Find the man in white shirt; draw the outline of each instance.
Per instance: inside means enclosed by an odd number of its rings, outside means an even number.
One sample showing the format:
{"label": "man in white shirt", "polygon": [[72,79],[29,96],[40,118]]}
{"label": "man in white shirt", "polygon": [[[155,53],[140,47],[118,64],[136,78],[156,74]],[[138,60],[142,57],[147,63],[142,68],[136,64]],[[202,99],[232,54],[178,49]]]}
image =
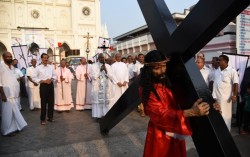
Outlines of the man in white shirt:
{"label": "man in white shirt", "polygon": [[[17,80],[19,83],[20,92],[22,92],[24,93],[24,90],[21,90],[21,85],[24,81],[24,76],[20,69],[18,69],[17,63],[18,65],[18,60],[17,59],[13,59],[12,64],[15,69],[16,76]],[[24,111],[24,108],[23,110],[20,102],[20,96],[22,93],[20,93],[19,98],[18,99],[19,103],[17,104],[20,111]]]}
{"label": "man in white shirt", "polygon": [[[138,57],[138,62],[136,62],[136,64],[134,66],[134,70],[133,70],[135,78],[138,77],[139,73],[140,75],[140,70],[144,65],[144,56],[143,54],[139,54]],[[143,105],[142,103],[138,106],[138,110],[140,113],[141,117],[145,117],[145,114]]]}
{"label": "man in white shirt", "polygon": [[212,74],[212,81],[210,85],[211,92],[213,89],[213,85],[215,73],[219,67],[219,57],[213,57],[211,62],[211,66],[212,65],[210,69]]}
{"label": "man in white shirt", "polygon": [[134,75],[136,77],[140,74],[140,70],[144,65],[144,55],[143,54],[139,54],[138,57],[138,62],[136,62],[136,64],[134,66],[134,71],[133,69]]}
{"label": "man in white shirt", "polygon": [[121,55],[120,53],[116,53],[115,55],[116,61],[115,63],[111,65],[112,70],[113,72],[115,85],[114,86],[114,92],[115,94],[114,99],[114,103],[118,102],[117,101],[126,90],[128,88],[129,76],[129,72],[127,67],[125,63],[121,61]]}
{"label": "man in white shirt", "polygon": [[53,80],[57,79],[56,78],[56,76],[54,68],[48,64],[48,60],[49,56],[45,53],[44,52],[41,56],[42,62],[37,68],[37,73],[36,77],[35,82],[40,84],[40,89],[41,107],[41,114],[40,119],[41,121],[41,125],[46,125],[46,113],[47,103],[48,105],[48,114],[47,114],[49,123],[54,121],[53,117],[54,105],[54,89]]}
{"label": "man in white shirt", "polygon": [[131,85],[133,81],[134,77],[134,71],[133,73],[134,67],[134,61],[131,55],[130,54],[127,58],[127,62],[128,60],[127,65],[129,72],[129,85]]}
{"label": "man in white shirt", "polygon": [[203,77],[203,78],[205,81],[208,87],[209,87],[210,82],[213,80],[213,76],[211,70],[205,66],[205,62],[203,58],[198,58],[196,59],[196,63],[198,67],[198,68],[200,71]]}
{"label": "man in white shirt", "polygon": [[40,109],[41,107],[39,92],[39,84],[37,83],[33,80],[36,76],[36,63],[37,65],[36,59],[32,59],[31,61],[31,65],[33,65],[27,69],[27,74],[28,82],[27,80],[28,88],[28,96],[30,108],[31,112],[32,111],[36,109]]}
{"label": "man in white shirt", "polygon": [[20,88],[19,83],[16,78],[16,74],[15,69],[12,65],[12,56],[10,52],[4,52],[3,55],[4,63],[1,63],[0,70],[0,91],[2,102],[2,114],[1,131],[3,135],[14,135],[16,131],[21,130],[26,126],[27,126],[27,124],[20,112],[20,111],[17,104],[20,102],[18,100],[20,92]]}
{"label": "man in white shirt", "polygon": [[229,130],[231,130],[232,109],[232,103],[237,101],[239,78],[237,73],[236,70],[231,67],[228,66],[228,62],[229,60],[228,56],[224,55],[220,55],[219,58],[219,65],[220,67],[216,70],[214,78],[213,89],[212,95],[214,99],[216,99],[220,106],[221,106],[222,116]]}

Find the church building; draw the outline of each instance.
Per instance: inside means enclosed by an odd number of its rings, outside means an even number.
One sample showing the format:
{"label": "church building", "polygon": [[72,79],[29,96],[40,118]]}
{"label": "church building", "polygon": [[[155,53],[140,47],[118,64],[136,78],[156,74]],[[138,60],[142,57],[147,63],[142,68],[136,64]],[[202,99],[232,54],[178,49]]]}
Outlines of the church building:
{"label": "church building", "polygon": [[29,48],[34,45],[39,47],[39,49],[45,49],[54,56],[58,55],[58,42],[65,48],[65,53],[77,53],[81,56],[86,56],[87,44],[87,39],[86,37],[88,33],[93,38],[89,38],[89,55],[90,57],[95,55],[98,45],[98,39],[104,35],[108,36],[107,29],[103,31],[101,24],[100,9],[100,0],[0,0],[0,56],[5,49],[12,52],[12,46],[26,45]]}

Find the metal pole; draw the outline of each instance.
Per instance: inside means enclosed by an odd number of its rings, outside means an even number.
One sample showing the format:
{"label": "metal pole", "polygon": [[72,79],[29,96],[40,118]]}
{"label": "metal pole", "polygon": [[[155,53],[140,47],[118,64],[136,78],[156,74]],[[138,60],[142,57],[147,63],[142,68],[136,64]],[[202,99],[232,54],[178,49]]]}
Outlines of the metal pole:
{"label": "metal pole", "polygon": [[[87,98],[87,85],[88,77],[86,77],[85,80],[85,104],[86,106]],[[87,58],[86,61],[87,59],[86,66],[86,74],[88,74],[88,56],[89,50],[88,47],[86,51],[87,53]]]}
{"label": "metal pole", "polygon": [[[86,49],[87,57],[86,61],[87,59],[86,64],[86,71],[85,71],[87,75],[88,73],[88,53],[90,52],[89,47],[89,39],[92,38],[94,38],[90,36],[89,33],[89,31],[86,36],[83,37],[87,39],[87,48]],[[87,95],[87,84],[88,78],[85,78],[85,101],[84,99],[85,103],[86,105]]]}
{"label": "metal pole", "polygon": [[59,54],[60,66],[60,70],[61,74],[60,79],[61,85],[62,95],[62,99],[64,99],[64,95],[63,92],[64,94],[63,87],[63,83],[61,79],[62,75],[62,70],[61,57],[61,51],[62,53],[60,46],[59,48]]}

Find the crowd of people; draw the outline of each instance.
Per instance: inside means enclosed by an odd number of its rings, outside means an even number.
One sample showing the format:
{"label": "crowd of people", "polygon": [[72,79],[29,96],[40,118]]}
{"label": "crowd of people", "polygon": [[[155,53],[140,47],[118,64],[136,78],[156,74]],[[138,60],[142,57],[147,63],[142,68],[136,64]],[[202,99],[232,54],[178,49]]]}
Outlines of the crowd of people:
{"label": "crowd of people", "polygon": [[[11,135],[17,131],[22,130],[27,124],[21,115],[22,107],[20,101],[20,86],[25,83],[29,104],[29,109],[32,111],[37,110],[41,111],[40,117],[41,125],[45,125],[49,122],[54,122],[53,114],[55,109],[58,113],[65,112],[69,112],[73,108],[78,111],[82,111],[86,109],[92,109],[92,117],[98,119],[104,116],[131,84],[136,77],[140,74],[144,66],[144,55],[140,54],[135,57],[130,55],[125,58],[120,53],[116,53],[114,57],[105,59],[104,54],[99,54],[97,62],[92,64],[83,57],[81,59],[81,64],[77,66],[74,71],[63,58],[58,66],[51,65],[48,59],[49,57],[46,53],[41,55],[41,62],[38,66],[36,59],[31,59],[31,65],[27,70],[26,76],[17,68],[17,60],[12,58],[12,54],[6,51],[3,55],[3,61],[0,67],[0,91],[2,103],[2,112],[1,116],[2,122],[1,130],[3,135]],[[212,95],[216,100],[220,106],[222,116],[229,130],[231,129],[232,109],[232,105],[236,100],[238,93],[239,78],[236,70],[227,65],[229,60],[225,54],[218,57],[212,57],[211,66],[205,63],[205,57],[203,53],[198,53],[195,58],[198,67],[204,79],[206,84],[211,91]],[[246,103],[244,130],[250,132],[248,127],[250,119],[249,116],[250,111],[248,93],[244,96]],[[71,84],[73,79],[77,80],[76,100],[73,102]],[[145,104],[141,103],[138,107],[138,111],[142,117],[147,115],[144,110]],[[11,78],[11,75],[16,76]],[[249,92],[250,94],[250,85]]]}
{"label": "crowd of people", "polygon": [[[132,56],[127,57],[127,63],[122,62],[121,54],[117,53],[114,57],[115,61],[108,62],[103,54],[99,54],[97,63],[88,64],[86,58],[82,57],[79,64],[74,71],[64,59],[60,60],[60,65],[54,65],[49,62],[49,57],[46,53],[41,55],[41,63],[38,65],[36,59],[32,59],[30,65],[27,69],[25,74],[17,68],[18,60],[12,58],[12,54],[6,51],[3,55],[3,61],[0,67],[0,92],[2,100],[1,117],[2,122],[1,129],[3,135],[10,136],[15,135],[17,131],[22,130],[27,124],[23,118],[20,111],[24,110],[20,102],[20,93],[25,92],[28,98],[30,112],[37,110],[41,111],[40,117],[41,125],[45,125],[49,122],[53,122],[56,120],[53,118],[54,110],[59,113],[68,112],[73,108],[78,111],[82,111],[86,109],[92,109],[92,117],[98,120],[106,114],[133,81],[134,77],[139,75],[140,69],[143,65],[144,55],[140,54],[141,58],[139,61],[135,61]],[[73,102],[71,84],[73,79],[77,80],[76,100]],[[14,82],[14,84],[6,83],[7,80]],[[25,84],[25,90],[21,86],[21,84]],[[10,73],[16,77],[13,77],[7,73]],[[12,105],[6,105],[6,101]],[[11,80],[7,78],[11,76]],[[13,102],[9,100],[15,100]]]}
{"label": "crowd of people", "polygon": [[[233,108],[237,108],[236,117],[237,122],[233,126],[240,126],[239,119],[243,119],[243,131],[241,131],[242,135],[250,132],[249,126],[250,120],[250,102],[248,99],[250,92],[250,81],[248,81],[244,84],[246,89],[247,90],[242,90],[238,94],[239,88],[239,75],[237,71],[232,67],[228,65],[229,61],[229,57],[226,55],[221,55],[218,57],[212,57],[211,66],[205,64],[205,54],[201,52],[196,55],[196,63],[207,85],[211,91],[213,98],[220,104],[221,108],[222,116],[229,130],[231,130],[232,115],[234,114],[232,111]],[[232,105],[237,105],[241,107],[235,107]],[[243,108],[242,112],[240,108]]]}

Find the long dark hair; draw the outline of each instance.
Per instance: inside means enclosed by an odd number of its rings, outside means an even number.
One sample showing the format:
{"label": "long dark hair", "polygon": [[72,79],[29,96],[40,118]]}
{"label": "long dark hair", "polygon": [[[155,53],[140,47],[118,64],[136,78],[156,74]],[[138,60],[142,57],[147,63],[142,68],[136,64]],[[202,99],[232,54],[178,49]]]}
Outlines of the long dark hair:
{"label": "long dark hair", "polygon": [[[153,67],[151,66],[143,66],[145,67],[141,68],[140,86],[142,89],[142,102],[145,106],[146,105],[149,98],[150,92],[152,91],[158,99],[160,99],[159,95],[157,93],[155,87],[154,89],[155,78],[153,77],[152,70]],[[144,62],[147,63],[158,62],[166,60],[166,56],[164,54],[157,50],[152,50],[154,51],[150,51],[145,57]],[[167,83],[166,79],[164,79],[164,84]]]}

